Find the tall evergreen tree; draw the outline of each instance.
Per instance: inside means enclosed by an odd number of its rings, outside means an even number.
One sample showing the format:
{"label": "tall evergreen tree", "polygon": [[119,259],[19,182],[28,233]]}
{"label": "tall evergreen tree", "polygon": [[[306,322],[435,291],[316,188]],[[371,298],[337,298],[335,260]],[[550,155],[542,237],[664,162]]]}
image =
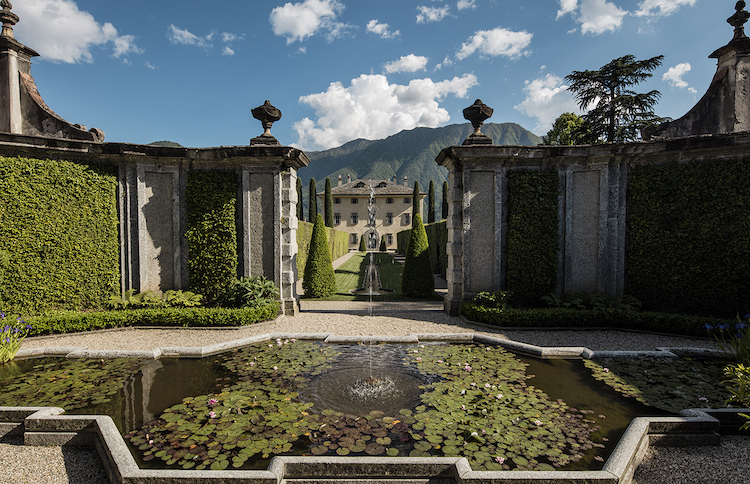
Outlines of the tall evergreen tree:
{"label": "tall evergreen tree", "polygon": [[411,297],[431,297],[434,292],[434,278],[432,267],[428,241],[426,232],[421,217],[418,213],[415,218],[408,247],[402,275],[402,292],[404,296]]}
{"label": "tall evergreen tree", "polygon": [[421,215],[419,209],[419,182],[415,180],[414,185],[412,201],[413,205],[412,210],[412,227],[414,226],[416,215]]}
{"label": "tall evergreen tree", "polygon": [[366,239],[365,233],[360,236],[359,251],[362,252],[367,252],[367,248]]}
{"label": "tall evergreen tree", "polygon": [[317,192],[315,179],[311,178],[309,185],[309,190],[308,213],[308,220],[313,223],[315,222],[318,213],[317,204]]}
{"label": "tall evergreen tree", "polygon": [[297,177],[296,183],[297,199],[297,217],[299,221],[304,221],[304,210],[302,198],[302,183],[301,178]]}
{"label": "tall evergreen tree", "polygon": [[332,296],[337,290],[335,275],[331,259],[330,251],[327,239],[326,230],[322,216],[318,214],[315,219],[304,273],[303,286],[306,297],[322,298]]}
{"label": "tall evergreen tree", "polygon": [[330,177],[326,177],[325,184],[324,214],[325,218],[325,225],[328,227],[333,227],[334,223],[333,211],[332,190]]}
{"label": "tall evergreen tree", "polygon": [[448,219],[448,182],[444,180],[442,188],[442,219]]}
{"label": "tall evergreen tree", "polygon": [[430,180],[428,192],[428,223],[431,223],[435,222],[435,194],[434,181]]}

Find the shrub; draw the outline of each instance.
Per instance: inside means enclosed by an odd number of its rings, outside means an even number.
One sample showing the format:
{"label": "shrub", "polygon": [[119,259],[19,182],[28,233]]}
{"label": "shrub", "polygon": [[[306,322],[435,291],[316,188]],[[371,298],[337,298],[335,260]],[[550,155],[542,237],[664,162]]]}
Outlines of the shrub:
{"label": "shrub", "polygon": [[426,232],[422,220],[421,215],[416,214],[405,261],[402,279],[402,293],[407,297],[431,297],[434,291],[434,277],[430,258],[429,247]]}
{"label": "shrub", "polygon": [[225,306],[242,308],[247,307],[255,307],[278,299],[280,293],[274,282],[267,279],[263,276],[257,276],[253,277],[243,277],[232,281],[228,287],[224,302]]}
{"label": "shrub", "polygon": [[[314,224],[309,222],[300,222],[298,225],[296,238],[298,247],[298,251],[296,261],[298,276],[303,277]],[[346,232],[341,231],[331,228],[326,228],[327,237],[331,255],[331,260],[335,260],[349,252],[349,245],[350,235]]]}
{"label": "shrub", "polygon": [[709,333],[716,341],[720,349],[730,357],[738,362],[750,367],[750,330],[747,328],[750,323],[750,313],[742,319],[737,315],[737,323],[731,324],[726,322],[714,326],[707,324],[704,326]]}
{"label": "shrub", "polygon": [[381,252],[385,252],[387,251],[386,240],[385,242],[385,237],[381,237],[381,239],[379,249]]}
{"label": "shrub", "polygon": [[[743,407],[750,407],[750,366],[741,364],[731,365],[725,368],[725,375],[728,379],[727,383],[729,383],[728,389],[731,394],[727,404],[733,403]],[[741,426],[741,430],[750,430],[750,415],[744,414],[739,414],[748,420]]]}
{"label": "shrub", "polygon": [[20,348],[23,340],[32,328],[20,317],[15,318],[6,316],[4,312],[0,311],[0,365],[13,359]]}
{"label": "shrub", "polygon": [[502,310],[506,309],[510,303],[511,293],[507,291],[490,292],[486,291],[482,291],[473,297],[472,302],[477,305],[487,308],[494,308]]}
{"label": "shrub", "polygon": [[323,218],[318,213],[313,229],[307,261],[304,274],[303,287],[306,296],[318,298],[328,297],[332,295],[336,292],[336,281],[329,250]]}
{"label": "shrub", "polygon": [[578,309],[590,309],[612,311],[635,311],[640,309],[641,305],[639,301],[634,297],[628,295],[615,297],[611,297],[597,292],[590,293],[582,291],[575,292],[567,291],[561,296],[557,296],[556,292],[541,298],[544,301],[551,307]]}
{"label": "shrub", "polygon": [[202,305],[203,296],[189,291],[173,290],[169,290],[161,294],[149,291],[136,294],[134,288],[125,292],[124,296],[111,296],[107,305],[111,309],[136,309],[152,307],[154,308],[161,307],[177,307],[175,308],[193,307]]}
{"label": "shrub", "polygon": [[151,327],[155,326],[176,327],[229,327],[249,325],[275,318],[280,309],[280,303],[276,301],[252,308],[237,309],[233,308],[153,308],[122,311],[80,312],[55,312],[35,317],[30,320],[34,327],[29,334],[33,336],[60,333],[70,333],[102,329],[126,327]]}
{"label": "shrub", "polygon": [[367,252],[366,241],[364,234],[361,237],[360,235],[359,251],[362,252]]}
{"label": "shrub", "polygon": [[186,198],[187,212],[187,230],[185,234],[189,247],[188,269],[191,290],[204,295],[209,304],[214,304],[223,295],[227,282],[237,277],[236,199],[238,186],[237,175],[233,173],[209,172],[195,172],[188,175]]}

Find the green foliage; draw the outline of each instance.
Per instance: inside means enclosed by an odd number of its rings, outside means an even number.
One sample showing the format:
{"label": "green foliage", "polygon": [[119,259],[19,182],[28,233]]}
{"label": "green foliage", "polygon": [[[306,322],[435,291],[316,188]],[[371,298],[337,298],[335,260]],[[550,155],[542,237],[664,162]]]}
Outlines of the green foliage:
{"label": "green foliage", "polygon": [[435,189],[433,180],[430,180],[428,192],[428,223],[435,223]]}
{"label": "green foliage", "polygon": [[316,216],[318,215],[317,200],[317,192],[316,183],[314,178],[312,178],[309,183],[308,194],[309,197],[308,202],[308,219],[311,223],[315,223]]}
{"label": "green foliage", "polygon": [[469,319],[487,324],[505,327],[524,327],[533,328],[556,327],[585,328],[614,328],[618,329],[652,331],[656,328],[661,332],[680,335],[705,337],[706,333],[705,325],[717,325],[727,323],[727,320],[711,317],[658,312],[636,311],[619,312],[611,311],[561,308],[518,309],[509,307],[502,311],[469,302],[463,302],[461,308],[462,313]]}
{"label": "green foliage", "polygon": [[120,246],[118,238],[117,188],[118,184],[116,167],[100,165],[92,166],[64,161],[0,157],[0,251],[5,252],[7,260],[0,260],[0,273],[3,280],[0,290],[0,298],[7,310],[28,315],[54,309],[101,308],[110,295],[120,291]]}
{"label": "green foliage", "polygon": [[638,139],[642,128],[658,124],[663,120],[654,114],[653,108],[661,96],[659,91],[653,90],[647,93],[636,93],[628,88],[652,77],[651,72],[662,64],[663,55],[640,61],[630,54],[616,59],[594,71],[574,71],[565,78],[570,83],[569,90],[573,93],[581,110],[594,106],[583,118],[596,139],[603,138],[608,142],[624,142]]}
{"label": "green foliage", "polygon": [[332,204],[333,206],[332,194],[331,181],[328,176],[325,181],[325,197],[324,202],[325,224],[326,227],[333,227],[334,223],[333,210]]}
{"label": "green foliage", "polygon": [[[296,262],[298,273],[301,277],[304,273],[309,248],[314,224],[307,222],[299,222],[296,237],[298,248]],[[349,252],[349,234],[332,228],[326,228],[327,240],[328,240],[332,261],[340,257]]]}
{"label": "green foliage", "polygon": [[367,252],[366,241],[366,237],[363,235],[361,235],[360,238],[359,247],[359,251],[362,252]]}
{"label": "green foliage", "polygon": [[34,329],[29,325],[19,316],[6,316],[5,312],[0,311],[0,365],[13,359],[20,348],[23,340],[31,329]]}
{"label": "green foliage", "polygon": [[253,277],[242,277],[234,280],[230,283],[223,301],[223,305],[230,307],[249,308],[267,304],[278,299],[280,293],[274,282],[267,279],[263,276],[257,276]]}
{"label": "green foliage", "polygon": [[[742,407],[750,408],[750,366],[743,364],[726,366],[725,371],[725,377],[729,380],[724,383],[729,385],[728,389],[731,395],[726,403],[736,404]],[[741,413],[740,415],[748,420],[741,426],[741,430],[750,430],[750,415]]]}
{"label": "green foliage", "polygon": [[581,117],[573,113],[565,112],[556,119],[552,127],[543,138],[542,145],[575,145],[591,143],[597,141],[588,130],[588,124],[584,123]]}
{"label": "green foliage", "polygon": [[[447,231],[446,220],[442,220],[431,224],[424,225],[428,240],[431,261],[433,265],[433,273],[445,276],[448,262],[448,258],[446,250],[447,242]],[[396,253],[406,254],[412,230],[410,229],[396,233],[397,245]]]}
{"label": "green foliage", "polygon": [[442,188],[442,219],[447,219],[449,206],[448,201],[448,182],[444,180]]}
{"label": "green foliage", "polygon": [[511,170],[508,175],[507,285],[507,289],[513,293],[516,303],[523,306],[532,306],[538,304],[541,297],[555,290],[557,283],[557,272],[559,240],[558,197],[559,193],[557,172],[550,170],[539,171],[519,170]]}
{"label": "green foliage", "polygon": [[297,201],[297,218],[299,222],[304,221],[304,206],[302,200],[302,182],[301,178],[297,177],[296,181]]}
{"label": "green foliage", "polygon": [[473,304],[487,308],[498,309],[501,311],[508,308],[512,295],[509,291],[500,291],[494,292],[482,291],[475,295],[472,299]]}
{"label": "green foliage", "polygon": [[738,315],[736,324],[725,323],[715,326],[706,325],[706,328],[711,336],[715,339],[719,348],[731,359],[747,366],[750,366],[750,330],[747,329],[750,322],[750,313],[742,320]]}
{"label": "green foliage", "polygon": [[750,308],[750,219],[747,215],[750,204],[750,163],[746,160],[731,161],[712,160],[683,164],[632,166],[628,188],[628,208],[627,291],[642,302],[644,309],[679,312],[687,314],[709,314],[727,318],[746,313]]}
{"label": "green foliage", "polygon": [[34,328],[30,332],[31,336],[62,333],[70,333],[103,329],[129,327],[151,327],[155,326],[174,327],[232,327],[249,325],[275,318],[280,309],[280,303],[275,301],[253,308],[206,308],[202,307],[182,308],[153,308],[122,311],[78,312],[67,311],[53,312],[29,319]]}
{"label": "green foliage", "polygon": [[540,298],[544,301],[551,307],[578,309],[588,309],[612,311],[636,311],[640,309],[641,304],[637,299],[630,295],[611,297],[597,292],[591,293],[580,291],[576,292],[568,291],[559,296],[555,293]]}
{"label": "green foliage", "polygon": [[420,202],[419,204],[420,199],[419,182],[415,180],[414,184],[412,200],[412,227],[414,227],[416,222],[415,221],[416,215],[421,215],[420,210],[419,212]]}
{"label": "green foliage", "polygon": [[385,237],[381,237],[381,239],[379,249],[382,252],[386,252],[387,250],[386,242]]}
{"label": "green foliage", "polygon": [[323,218],[318,214],[313,228],[308,256],[304,273],[303,288],[307,297],[322,298],[332,296],[336,291],[336,282],[329,249],[326,234]]}
{"label": "green foliage", "polygon": [[404,296],[409,297],[431,297],[434,291],[434,279],[427,236],[422,220],[421,216],[417,213],[415,217],[415,222],[411,233],[411,237],[405,260],[401,286]]}
{"label": "green foliage", "polygon": [[190,172],[188,176],[186,193],[187,227],[185,235],[189,248],[188,270],[191,290],[197,293],[203,294],[209,304],[214,304],[222,295],[228,282],[237,276],[236,198],[238,187],[238,182],[236,173],[210,172]]}
{"label": "green foliage", "polygon": [[122,296],[115,295],[110,297],[108,304],[109,309],[128,309],[157,308],[176,307],[174,308],[194,307],[202,305],[203,296],[189,291],[173,290],[169,290],[161,294],[149,291],[136,294],[134,289],[130,289]]}
{"label": "green foliage", "polygon": [[10,262],[10,256],[9,252],[0,250],[0,303],[2,303],[2,289],[4,285],[4,274],[8,269]]}

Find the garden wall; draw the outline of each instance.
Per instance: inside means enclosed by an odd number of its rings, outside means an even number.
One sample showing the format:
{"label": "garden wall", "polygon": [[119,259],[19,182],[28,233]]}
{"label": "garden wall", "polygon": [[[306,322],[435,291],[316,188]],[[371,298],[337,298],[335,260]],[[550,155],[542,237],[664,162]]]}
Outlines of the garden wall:
{"label": "garden wall", "polygon": [[481,291],[509,290],[535,300],[545,292],[586,291],[613,295],[632,294],[643,302],[644,308],[730,317],[750,309],[750,169],[750,133],[742,133],[623,144],[559,147],[464,146],[445,148],[436,160],[449,169],[448,260],[446,310],[455,313],[460,303]]}

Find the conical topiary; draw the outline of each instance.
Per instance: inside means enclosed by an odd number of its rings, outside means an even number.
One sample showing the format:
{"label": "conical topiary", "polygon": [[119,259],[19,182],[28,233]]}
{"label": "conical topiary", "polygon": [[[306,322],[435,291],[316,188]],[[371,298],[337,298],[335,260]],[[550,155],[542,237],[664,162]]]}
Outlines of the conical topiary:
{"label": "conical topiary", "polygon": [[334,294],[337,289],[335,275],[332,265],[324,222],[322,216],[318,213],[313,227],[308,255],[304,273],[303,286],[306,297],[322,298],[328,297]]}
{"label": "conical topiary", "polygon": [[364,234],[360,236],[359,252],[366,252],[367,250],[365,236]]}
{"label": "conical topiary", "polygon": [[403,295],[409,297],[431,297],[434,292],[434,280],[427,236],[422,220],[421,215],[416,214],[415,217],[405,261],[402,278],[402,282],[401,286]]}
{"label": "conical topiary", "polygon": [[382,252],[386,252],[387,250],[386,242],[385,237],[381,237],[381,240],[379,250]]}

